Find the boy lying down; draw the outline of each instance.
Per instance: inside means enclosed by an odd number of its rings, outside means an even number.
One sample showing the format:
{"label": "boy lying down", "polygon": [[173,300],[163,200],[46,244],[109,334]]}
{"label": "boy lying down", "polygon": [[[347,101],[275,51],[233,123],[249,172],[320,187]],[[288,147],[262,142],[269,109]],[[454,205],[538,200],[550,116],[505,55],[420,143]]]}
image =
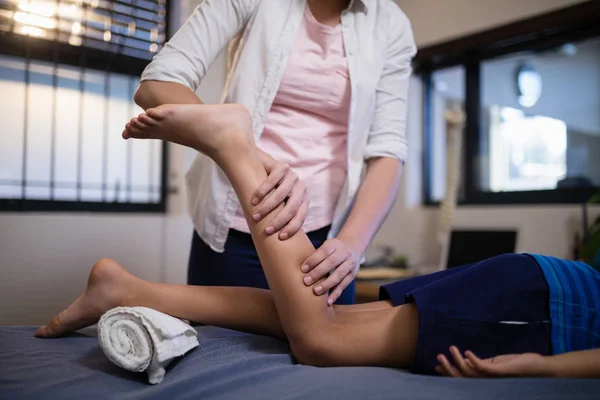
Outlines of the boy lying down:
{"label": "boy lying down", "polygon": [[193,148],[212,158],[226,174],[239,198],[271,290],[235,287],[206,287],[152,283],[132,275],[114,260],[102,259],[92,268],[85,292],[70,306],[37,331],[37,337],[57,337],[95,323],[103,313],[116,306],[145,306],[182,319],[286,339],[298,363],[319,366],[383,366],[409,369],[417,373],[464,377],[518,376],[600,378],[600,273],[585,264],[536,255],[504,255],[473,264],[383,286],[379,302],[347,306],[328,306],[324,297],[315,296],[311,288],[303,285],[301,263],[315,250],[302,230],[285,242],[264,233],[269,217],[257,223],[253,220],[251,196],[267,176],[253,141],[251,119],[244,106],[229,105],[166,105],[151,109],[128,123],[123,133],[125,139],[163,139]]}

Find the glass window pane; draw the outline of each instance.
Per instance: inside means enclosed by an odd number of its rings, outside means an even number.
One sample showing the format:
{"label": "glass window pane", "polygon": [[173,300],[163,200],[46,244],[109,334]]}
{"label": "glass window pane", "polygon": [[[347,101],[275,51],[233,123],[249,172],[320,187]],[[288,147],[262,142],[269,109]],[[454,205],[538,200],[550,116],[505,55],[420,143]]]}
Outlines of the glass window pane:
{"label": "glass window pane", "polygon": [[[131,197],[131,202],[147,203],[152,202],[151,193],[150,194],[151,178],[150,169],[152,142],[151,140],[128,140],[131,144],[131,180],[132,184]],[[134,106],[134,116],[144,111],[137,106]]]}
{"label": "glass window pane", "polygon": [[53,82],[53,64],[31,61],[29,71],[30,80],[27,95],[27,105],[25,110],[27,123],[26,132],[27,136],[26,147],[26,177],[27,183],[26,192],[26,198],[33,199],[50,199],[51,144],[54,102],[52,80]]}
{"label": "glass window pane", "polygon": [[101,188],[102,178],[104,138],[105,100],[104,92],[105,78],[105,74],[98,72],[88,70],[84,75],[83,111],[82,124],[82,141],[81,145],[82,153],[81,177],[84,184],[81,193],[81,199],[87,201],[102,201],[103,197]]}
{"label": "glass window pane", "polygon": [[2,94],[0,98],[0,110],[2,110],[2,118],[0,118],[0,162],[0,180],[3,184],[0,188],[0,198],[20,198],[22,194],[21,186],[24,131],[25,87],[25,62],[21,59],[4,56],[0,56],[0,86]]}
{"label": "glass window pane", "polygon": [[56,114],[55,173],[54,177],[55,183],[54,195],[56,200],[68,200],[72,201],[77,199],[77,192],[76,187],[77,177],[79,118],[79,105],[81,101],[81,96],[79,91],[81,75],[79,69],[73,67],[59,66],[58,71],[56,101]]}
{"label": "glass window pane", "polygon": [[562,46],[542,53],[513,55],[482,63],[482,109],[483,155],[488,167],[480,185],[483,190],[495,192],[529,190],[545,190],[566,187],[600,186],[600,82],[600,38]]}
{"label": "glass window pane", "polygon": [[[0,129],[0,199],[21,198],[44,200],[127,202],[160,202],[162,143],[157,141],[123,141],[120,134],[128,119],[142,111],[133,104],[133,96],[140,78],[114,73],[109,70],[95,70],[96,66],[83,56],[85,67],[80,69],[72,56],[73,67],[37,60],[38,55],[33,51],[31,60],[0,55],[0,108],[3,112]],[[11,41],[14,34],[32,36],[35,43],[41,40],[63,42],[76,47],[92,47],[110,53],[121,53],[148,61],[165,44],[166,0],[84,0],[87,5],[75,0],[36,0],[26,1],[8,0],[0,3],[0,28]],[[60,54],[63,48],[56,46]]]}
{"label": "glass window pane", "polygon": [[[30,68],[30,86],[26,85],[26,63],[23,59],[1,56],[0,61],[0,91],[9,95],[0,97],[0,107],[6,112],[0,122],[0,131],[7,134],[0,135],[0,198],[22,198],[22,165],[27,161],[27,184],[25,194],[28,199],[51,200],[52,163],[54,167],[54,200],[77,201],[77,183],[81,178],[81,201],[131,202],[160,203],[162,152],[162,141],[125,141],[120,137],[127,120],[143,111],[132,102],[140,78],[89,70],[84,70],[70,66],[58,65],[56,71],[56,93],[53,86],[55,69],[52,64],[31,61]],[[26,161],[23,156],[26,126],[27,138]],[[106,171],[106,191],[102,190],[104,168]],[[55,133],[54,157],[52,157],[52,132]]]}
{"label": "glass window pane", "polygon": [[123,128],[128,121],[132,106],[131,101],[129,83],[129,78],[123,75],[113,74],[109,78],[110,92],[108,106],[107,163],[107,197],[108,201],[117,201],[122,202],[126,201],[127,150],[127,144],[121,135]]}
{"label": "glass window pane", "polygon": [[439,201],[444,198],[446,190],[447,152],[447,137],[445,115],[446,111],[457,108],[464,111],[465,93],[465,72],[464,67],[459,66],[435,71],[432,75],[432,86],[430,94],[430,138],[428,151],[430,163],[430,201]]}
{"label": "glass window pane", "polygon": [[160,201],[160,196],[161,182],[160,182],[162,163],[162,149],[163,143],[155,139],[152,144],[153,163],[152,174],[151,178],[152,192],[152,202],[157,203]]}

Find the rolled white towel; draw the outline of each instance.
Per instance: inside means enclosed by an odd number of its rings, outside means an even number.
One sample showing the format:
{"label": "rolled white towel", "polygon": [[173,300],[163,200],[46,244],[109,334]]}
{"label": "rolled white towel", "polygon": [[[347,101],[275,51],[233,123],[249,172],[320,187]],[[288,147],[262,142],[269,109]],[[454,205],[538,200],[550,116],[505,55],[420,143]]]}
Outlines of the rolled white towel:
{"label": "rolled white towel", "polygon": [[166,368],[173,359],[182,355],[199,345],[195,329],[181,320],[149,308],[143,307],[119,307],[110,310],[102,316],[98,324],[98,334],[101,347],[108,358],[116,365],[130,371],[139,372],[147,371],[150,384],[157,384],[163,380]]}

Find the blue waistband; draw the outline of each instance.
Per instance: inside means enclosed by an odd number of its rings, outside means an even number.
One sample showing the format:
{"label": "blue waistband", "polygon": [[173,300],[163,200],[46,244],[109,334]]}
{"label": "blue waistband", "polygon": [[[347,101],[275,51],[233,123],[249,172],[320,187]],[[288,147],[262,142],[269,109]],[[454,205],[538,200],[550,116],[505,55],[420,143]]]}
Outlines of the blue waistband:
{"label": "blue waistband", "polygon": [[552,351],[555,355],[572,351],[591,349],[600,347],[600,273],[585,263],[576,261],[569,261],[543,255],[531,254],[542,269],[549,288],[549,306],[552,325],[551,333]]}

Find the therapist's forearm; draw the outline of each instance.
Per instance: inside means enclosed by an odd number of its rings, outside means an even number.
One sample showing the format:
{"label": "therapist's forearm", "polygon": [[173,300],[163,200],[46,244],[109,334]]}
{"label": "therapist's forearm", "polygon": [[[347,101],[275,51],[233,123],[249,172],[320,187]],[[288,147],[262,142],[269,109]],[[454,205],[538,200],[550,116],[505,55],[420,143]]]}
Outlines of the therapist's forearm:
{"label": "therapist's forearm", "polygon": [[158,81],[142,81],[135,94],[134,99],[136,103],[145,110],[165,104],[203,104],[196,94],[189,88],[179,83]]}
{"label": "therapist's forearm", "polygon": [[383,157],[367,160],[367,169],[363,182],[358,191],[354,205],[346,222],[337,237],[354,251],[357,257],[361,257],[364,253],[385,219],[395,201],[398,192],[403,166],[402,162],[396,159]]}

